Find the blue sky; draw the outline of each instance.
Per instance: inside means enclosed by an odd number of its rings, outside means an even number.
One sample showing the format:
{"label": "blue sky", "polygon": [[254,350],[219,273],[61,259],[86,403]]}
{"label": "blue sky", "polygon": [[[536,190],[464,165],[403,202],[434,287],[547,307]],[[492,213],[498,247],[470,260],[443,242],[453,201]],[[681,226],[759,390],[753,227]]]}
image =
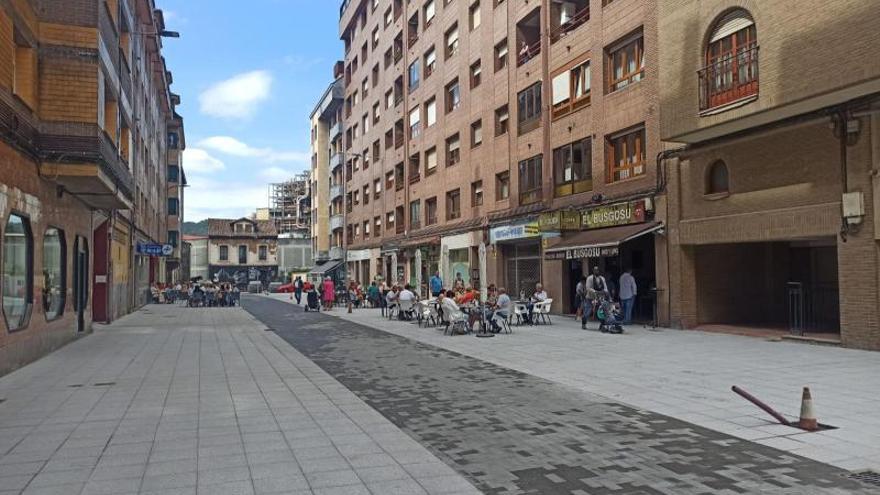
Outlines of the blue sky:
{"label": "blue sky", "polygon": [[181,38],[163,40],[166,62],[174,77],[172,90],[183,98],[178,110],[184,119],[187,144],[183,165],[189,184],[185,199],[185,220],[197,221],[209,217],[241,217],[267,204],[267,185],[309,168],[309,114],[332,79],[332,64],[342,56],[342,45],[338,38],[338,0],[157,0],[157,6],[165,12],[167,29],[181,32]]}

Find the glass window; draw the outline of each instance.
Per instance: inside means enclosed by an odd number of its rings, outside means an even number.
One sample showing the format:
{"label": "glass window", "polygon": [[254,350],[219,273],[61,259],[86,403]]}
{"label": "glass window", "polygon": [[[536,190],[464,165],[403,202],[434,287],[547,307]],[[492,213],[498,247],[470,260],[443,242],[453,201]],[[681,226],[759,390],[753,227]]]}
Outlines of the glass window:
{"label": "glass window", "polygon": [[524,133],[537,128],[540,123],[541,111],[541,82],[538,82],[522,91],[518,95],[518,112],[517,114],[520,134]]}
{"label": "glass window", "polygon": [[228,261],[229,257],[229,247],[224,245],[219,247],[219,257],[220,261]]}
{"label": "glass window", "polygon": [[634,131],[610,137],[606,143],[609,148],[608,157],[608,167],[607,182],[612,183],[642,175],[645,173],[646,156],[645,141],[645,129],[641,128]]}
{"label": "glass window", "polygon": [[10,331],[18,330],[24,328],[27,324],[33,299],[33,241],[29,221],[19,215],[11,214],[4,229],[3,242],[3,311],[7,326]]}
{"label": "glass window", "polygon": [[729,192],[729,174],[727,166],[723,161],[720,160],[713,163],[709,171],[707,179],[707,194],[715,194]]}
{"label": "glass window", "polygon": [[608,51],[608,56],[611,73],[609,80],[609,92],[615,91],[623,88],[630,84],[642,80],[644,73],[644,46],[642,34],[640,33],[635,37]]}
{"label": "glass window", "polygon": [[179,180],[179,167],[176,165],[169,165],[167,172],[167,179],[169,183],[177,183]]}
{"label": "glass window", "polygon": [[409,69],[409,86],[410,90],[414,90],[418,88],[419,84],[420,71],[420,67],[419,60],[415,60],[410,64]]}
{"label": "glass window", "polygon": [[258,249],[259,260],[264,261],[268,260],[268,247],[264,245],[260,245]]}
{"label": "glass window", "polygon": [[246,265],[247,263],[247,247],[244,245],[240,245],[238,248],[238,264],[242,265]]}
{"label": "glass window", "polygon": [[45,231],[43,242],[43,276],[42,299],[43,309],[48,321],[63,315],[66,293],[66,246],[63,232],[54,228],[50,228]]}

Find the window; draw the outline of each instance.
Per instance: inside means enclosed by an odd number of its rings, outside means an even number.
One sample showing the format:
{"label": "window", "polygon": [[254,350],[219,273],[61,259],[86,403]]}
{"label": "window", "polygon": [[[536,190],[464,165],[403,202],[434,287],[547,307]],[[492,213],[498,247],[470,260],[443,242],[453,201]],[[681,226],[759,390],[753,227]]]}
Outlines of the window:
{"label": "window", "polygon": [[168,244],[169,244],[175,248],[177,248],[179,244],[179,232],[177,231],[167,231],[168,239]]}
{"label": "window", "polygon": [[373,68],[371,72],[371,84],[374,88],[379,84],[380,67],[378,63],[373,67]]}
{"label": "window", "polygon": [[646,151],[645,146],[645,130],[644,127],[609,137],[606,150],[607,158],[607,181],[611,183],[625,180],[645,174]]}
{"label": "window", "polygon": [[229,259],[229,250],[228,246],[222,244],[219,248],[219,260],[222,261],[228,261]]}
{"label": "window", "polygon": [[564,0],[551,5],[551,34],[550,38],[552,43],[557,41],[588,21],[590,17],[589,0]]}
{"label": "window", "polygon": [[495,111],[495,135],[498,136],[508,133],[509,119],[509,113],[508,106],[504,105]]}
{"label": "window", "polygon": [[363,221],[363,228],[364,238],[366,239],[369,237],[370,233],[370,222],[370,220]]}
{"label": "window", "polygon": [[425,29],[432,24],[436,13],[434,0],[428,0],[425,4],[423,9],[424,27]]}
{"label": "window", "polygon": [[66,294],[66,245],[63,231],[55,228],[48,228],[43,237],[43,267],[42,304],[44,313],[47,320],[52,320],[61,316],[64,310]]}
{"label": "window", "polygon": [[478,60],[470,66],[470,88],[473,89],[477,88],[481,83],[481,62],[482,61]]}
{"label": "window", "polygon": [[364,202],[365,205],[369,204],[370,196],[371,196],[370,192],[370,188],[369,184],[363,186],[362,190],[362,194]]}
{"label": "window", "polygon": [[471,124],[471,147],[474,148],[482,144],[482,120],[478,120]]}
{"label": "window", "polygon": [[173,216],[177,216],[179,213],[179,198],[167,198],[167,203],[168,215]]}
{"label": "window", "polygon": [[541,82],[537,82],[519,93],[518,96],[518,131],[520,135],[535,129],[540,126],[541,110]]}
{"label": "window", "polygon": [[553,153],[553,158],[555,193],[557,197],[585,192],[592,189],[591,164],[592,157],[591,150],[592,143],[590,138],[586,138],[555,149]]}
{"label": "window", "polygon": [[382,228],[382,220],[380,216],[376,216],[375,218],[374,216],[374,229],[373,227],[374,236],[377,237],[381,236]]}
{"label": "window", "polygon": [[539,155],[529,159],[519,162],[519,186],[520,204],[530,204],[542,200],[542,156]]}
{"label": "window", "polygon": [[410,133],[410,137],[413,138],[419,136],[421,130],[420,115],[420,109],[418,105],[410,110],[409,119]]}
{"label": "window", "polygon": [[375,140],[372,146],[372,156],[373,162],[377,163],[380,159],[380,147],[381,145],[379,140]]}
{"label": "window", "polygon": [[718,160],[713,163],[708,170],[706,184],[706,194],[709,195],[714,194],[729,193],[729,173],[725,162]]}
{"label": "window", "polygon": [[585,61],[570,69],[566,69],[552,78],[552,114],[554,118],[560,117],[586,105],[590,103],[590,61]]}
{"label": "window", "polygon": [[169,165],[167,171],[167,179],[169,183],[177,183],[179,180],[179,167],[176,165]]}
{"label": "window", "polygon": [[472,207],[481,206],[483,203],[483,192],[482,181],[477,181],[472,183],[471,188],[471,203]]}
{"label": "window", "polygon": [[456,189],[446,193],[446,220],[454,220],[460,218],[461,214],[460,193],[460,189]]}
{"label": "window", "polygon": [[498,43],[494,48],[495,58],[495,63],[494,67],[496,72],[501,70],[507,66],[508,60],[508,53],[507,38]]}
{"label": "window", "polygon": [[369,90],[370,86],[368,77],[365,77],[362,82],[362,85],[361,90],[365,99],[367,98],[369,94]]}
{"label": "window", "polygon": [[393,189],[394,185],[394,172],[393,170],[386,173],[385,190],[389,190]]}
{"label": "window", "polygon": [[379,27],[377,26],[372,32],[372,37],[371,35],[372,43],[372,47],[374,50],[378,47],[379,41]]}
{"label": "window", "polygon": [[426,127],[432,126],[436,123],[437,119],[436,98],[432,96],[425,105],[426,121]]}
{"label": "window", "polygon": [[433,197],[425,200],[425,225],[428,226],[433,225],[437,223],[437,197]]}
{"label": "window", "polygon": [[410,64],[409,69],[409,87],[411,91],[417,89],[419,85],[419,79],[420,75],[419,71],[420,69],[419,60],[417,59]]}
{"label": "window", "polygon": [[391,231],[393,230],[395,222],[395,215],[393,211],[391,212],[387,212],[386,217],[386,230],[390,232]]}
{"label": "window", "polygon": [[509,185],[510,183],[509,172],[502,172],[496,175],[496,200],[503,200],[509,198],[509,192],[510,194]]}
{"label": "window", "polygon": [[481,16],[480,5],[479,0],[476,0],[469,8],[469,22],[470,30],[472,31],[480,26],[481,22]]}
{"label": "window", "polygon": [[26,327],[29,320],[30,310],[33,303],[33,240],[29,220],[16,214],[10,214],[5,228],[3,238],[3,285],[2,290],[3,310],[8,330],[13,331]]}
{"label": "window", "polygon": [[461,97],[458,79],[456,78],[446,86],[446,113],[451,112],[460,107],[461,101]]}
{"label": "window", "polygon": [[758,89],[758,50],[755,25],[749,13],[741,9],[736,9],[727,13],[716,23],[711,35],[706,52],[706,66],[699,71],[700,92],[700,109],[704,110],[720,106],[757,95]]}
{"label": "window", "polygon": [[421,204],[419,200],[414,201],[410,202],[410,230],[418,230],[421,226]]}
{"label": "window", "polygon": [[608,91],[612,92],[623,88],[642,79],[644,74],[644,42],[641,30],[638,33],[619,43],[607,50],[608,67],[610,68]]}
{"label": "window", "polygon": [[460,161],[460,143],[459,134],[457,133],[450,137],[446,141],[446,166],[452,166],[456,164]]}
{"label": "window", "polygon": [[433,174],[436,170],[437,164],[437,155],[436,148],[431,148],[425,151],[425,166],[426,176]]}
{"label": "window", "polygon": [[246,265],[247,263],[247,246],[241,244],[238,248],[238,264],[241,265]]}
{"label": "window", "polygon": [[366,134],[369,132],[370,121],[371,121],[369,114],[364,114],[362,117],[362,123],[363,133]]}
{"label": "window", "polygon": [[446,32],[445,37],[445,44],[446,48],[445,55],[446,59],[448,59],[455,55],[458,51],[459,45],[459,36],[457,22]]}
{"label": "window", "polygon": [[386,11],[384,15],[384,27],[386,28],[391,25],[394,19],[393,14],[392,8],[390,6]]}
{"label": "window", "polygon": [[373,124],[374,126],[378,124],[380,121],[381,113],[380,106],[379,102],[376,102],[373,106],[372,110],[372,114]]}
{"label": "window", "polygon": [[436,67],[436,51],[433,46],[424,54],[424,73],[425,80],[432,74]]}
{"label": "window", "polygon": [[377,200],[380,198],[382,189],[382,183],[381,179],[375,179],[373,184],[374,186],[374,199]]}

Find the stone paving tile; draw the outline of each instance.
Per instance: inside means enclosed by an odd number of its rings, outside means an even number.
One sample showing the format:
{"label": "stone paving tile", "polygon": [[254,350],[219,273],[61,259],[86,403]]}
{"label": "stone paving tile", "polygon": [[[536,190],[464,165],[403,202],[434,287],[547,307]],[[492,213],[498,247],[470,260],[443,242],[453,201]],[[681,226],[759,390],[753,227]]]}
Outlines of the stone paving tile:
{"label": "stone paving tile", "polygon": [[[0,495],[28,493],[193,495],[252,494],[370,493],[354,469],[401,466],[370,433],[399,431],[394,425],[273,333],[264,331],[262,325],[242,309],[190,309],[171,306],[149,306],[0,379],[0,450]],[[428,462],[443,467],[443,462],[432,456]]]}
{"label": "stone paving tile", "polygon": [[[283,303],[266,298],[246,298],[244,305],[283,338],[410,436],[376,434],[385,451],[406,469],[408,460],[418,459],[421,443],[471,480],[485,494],[662,494],[679,495],[751,493],[786,494],[868,494],[870,488],[842,477],[845,471],[769,447],[729,436],[673,418],[618,403],[530,375],[321,314],[290,312]],[[468,485],[456,486],[458,476],[420,476],[411,483],[394,481],[379,483],[384,493],[436,493],[468,491]]]}

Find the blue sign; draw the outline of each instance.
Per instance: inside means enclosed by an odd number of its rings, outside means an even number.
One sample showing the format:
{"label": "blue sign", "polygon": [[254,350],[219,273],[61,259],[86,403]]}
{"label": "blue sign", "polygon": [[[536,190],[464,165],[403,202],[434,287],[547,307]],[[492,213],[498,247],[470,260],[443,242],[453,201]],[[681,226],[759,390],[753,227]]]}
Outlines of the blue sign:
{"label": "blue sign", "polygon": [[136,252],[139,254],[151,256],[170,256],[173,252],[173,246],[169,244],[140,243],[139,243],[136,245]]}

